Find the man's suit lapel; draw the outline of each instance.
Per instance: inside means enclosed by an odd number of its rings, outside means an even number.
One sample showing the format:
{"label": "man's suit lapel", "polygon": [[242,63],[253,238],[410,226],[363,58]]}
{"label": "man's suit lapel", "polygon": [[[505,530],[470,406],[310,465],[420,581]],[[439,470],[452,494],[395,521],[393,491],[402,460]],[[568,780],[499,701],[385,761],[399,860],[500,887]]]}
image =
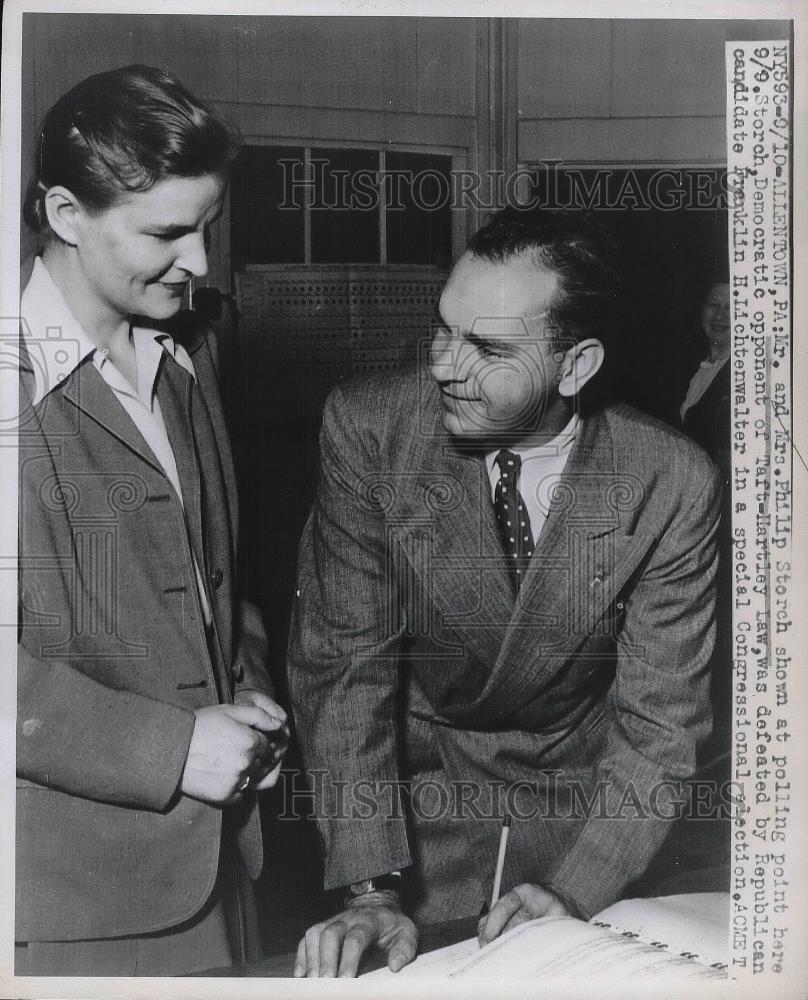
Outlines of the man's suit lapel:
{"label": "man's suit lapel", "polygon": [[457,705],[444,714],[456,723],[484,712],[488,719],[509,713],[536,696],[591,633],[608,610],[645,551],[649,540],[644,536],[630,533],[630,515],[642,497],[642,485],[614,467],[611,433],[602,411],[582,421],[580,433],[556,490],[553,503],[502,640],[495,666],[482,692],[464,705]]}
{"label": "man's suit lapel", "polygon": [[417,470],[413,483],[417,491],[408,505],[411,525],[419,519],[413,516],[420,509],[423,528],[415,527],[428,542],[429,554],[427,563],[415,566],[423,586],[430,588],[427,598],[436,608],[441,624],[474,655],[491,669],[496,661],[513,611],[513,595],[497,531],[490,495],[490,486],[484,463],[479,456],[454,446],[443,428],[439,405],[435,399],[435,407],[423,407],[419,438],[423,443],[414,459]]}

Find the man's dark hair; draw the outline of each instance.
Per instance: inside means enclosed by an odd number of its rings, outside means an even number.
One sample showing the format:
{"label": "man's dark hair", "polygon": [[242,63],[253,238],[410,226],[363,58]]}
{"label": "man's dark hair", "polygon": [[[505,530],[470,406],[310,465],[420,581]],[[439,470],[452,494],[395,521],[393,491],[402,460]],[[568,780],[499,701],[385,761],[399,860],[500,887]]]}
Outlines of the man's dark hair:
{"label": "man's dark hair", "polygon": [[560,346],[592,337],[602,340],[609,354],[618,322],[618,311],[621,298],[617,247],[605,230],[588,213],[573,211],[522,210],[507,207],[496,215],[472,237],[468,248],[476,257],[500,263],[518,255],[528,255],[538,269],[544,269],[559,276],[559,290],[548,315],[548,324]]}

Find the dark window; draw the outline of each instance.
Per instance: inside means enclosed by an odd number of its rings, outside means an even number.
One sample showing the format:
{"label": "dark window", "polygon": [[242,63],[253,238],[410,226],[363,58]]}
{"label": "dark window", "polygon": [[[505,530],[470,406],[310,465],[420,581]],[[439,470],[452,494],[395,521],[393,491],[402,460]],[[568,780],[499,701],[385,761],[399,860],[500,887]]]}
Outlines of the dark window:
{"label": "dark window", "polygon": [[448,267],[451,261],[451,156],[389,152],[385,156],[385,183],[387,259],[389,263],[415,263]]}
{"label": "dark window", "polygon": [[310,211],[311,227],[311,263],[377,263],[379,259],[379,201],[377,193],[379,157],[376,151],[316,148],[311,150],[311,164],[310,175],[314,180],[314,196]]}
{"label": "dark window", "polygon": [[702,299],[714,280],[728,281],[727,171],[719,168],[538,168],[533,193],[540,207],[586,209],[615,237],[625,277],[625,326],[621,339],[625,357],[621,372],[615,372],[616,389],[625,398],[648,411],[675,422],[688,381],[694,353],[700,342],[699,318]]}
{"label": "dark window", "polygon": [[381,263],[427,265],[447,269],[452,260],[451,156],[387,151],[356,149],[307,148],[287,146],[244,146],[235,161],[231,185],[231,246],[234,268],[239,271],[247,264],[311,263],[318,264]]}
{"label": "dark window", "polygon": [[236,270],[248,263],[304,263],[304,200],[290,184],[291,178],[303,177],[304,153],[303,147],[279,147],[245,146],[239,153],[233,167],[231,186],[231,252]]}

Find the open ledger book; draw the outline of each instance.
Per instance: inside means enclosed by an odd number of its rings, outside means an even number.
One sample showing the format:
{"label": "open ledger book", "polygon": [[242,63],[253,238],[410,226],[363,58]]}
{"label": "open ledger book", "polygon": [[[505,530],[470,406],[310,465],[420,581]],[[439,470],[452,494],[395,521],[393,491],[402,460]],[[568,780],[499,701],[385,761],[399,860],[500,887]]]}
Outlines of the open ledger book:
{"label": "open ledger book", "polygon": [[368,977],[403,976],[432,977],[473,977],[507,979],[549,977],[572,978],[597,976],[623,979],[635,977],[688,978],[726,978],[728,945],[729,901],[728,893],[701,893],[621,901],[600,912],[587,923],[570,917],[548,917],[521,924],[481,949],[474,938],[421,956],[396,975],[385,969],[369,973]]}

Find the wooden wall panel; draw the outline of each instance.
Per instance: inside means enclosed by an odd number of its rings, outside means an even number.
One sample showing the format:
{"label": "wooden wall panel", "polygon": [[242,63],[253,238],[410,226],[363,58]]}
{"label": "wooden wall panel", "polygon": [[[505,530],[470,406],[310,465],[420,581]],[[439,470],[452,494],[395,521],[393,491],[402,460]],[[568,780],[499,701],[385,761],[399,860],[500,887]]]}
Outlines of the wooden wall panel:
{"label": "wooden wall panel", "polygon": [[286,139],[299,144],[372,145],[417,147],[428,143],[435,152],[454,152],[459,146],[464,148],[471,142],[474,120],[452,116],[409,113],[386,115],[382,112],[367,110],[341,110],[215,102],[218,111],[238,127],[243,137],[249,140],[259,139],[281,141]]}
{"label": "wooden wall panel", "polygon": [[233,18],[202,15],[191,15],[181,18],[169,15],[148,17],[132,17],[129,31],[136,58],[172,73],[201,100],[235,100],[237,95],[236,76],[236,32]]}
{"label": "wooden wall panel", "polygon": [[440,114],[473,117],[475,113],[475,30],[473,18],[421,18],[416,21],[416,48],[415,55],[417,104],[414,110],[421,114]]}
{"label": "wooden wall panel", "polygon": [[34,85],[28,110],[37,123],[63,93],[89,75],[135,61],[135,53],[128,18],[124,16],[99,19],[91,15],[26,15],[25,20],[31,19],[31,39],[34,49]]}
{"label": "wooden wall panel", "polygon": [[143,62],[172,71],[197,95],[206,100],[265,105],[474,116],[474,39],[472,19],[245,17],[146,15],[47,14],[26,16],[26,38],[30,38],[36,69],[32,112],[42,115],[59,95],[89,74],[133,62]]}
{"label": "wooden wall panel", "polygon": [[238,35],[238,100],[248,102],[354,109],[367,108],[390,111],[415,110],[417,106],[416,67],[416,22],[409,18],[308,17],[264,17],[244,20]]}
{"label": "wooden wall panel", "polygon": [[679,20],[626,20],[522,19],[519,23],[518,91],[519,158],[522,163],[550,158],[584,162],[659,163],[696,163],[719,162],[726,158],[724,55],[725,39],[788,38],[787,21]]}
{"label": "wooden wall panel", "polygon": [[538,119],[520,123],[519,140],[521,161],[560,160],[573,163],[613,164],[680,164],[698,165],[724,162],[726,156],[725,121],[723,117],[640,118]]}
{"label": "wooden wall panel", "polygon": [[610,20],[538,18],[524,18],[518,22],[518,114],[524,118],[545,117],[598,117],[610,114],[611,68],[611,24]]}
{"label": "wooden wall panel", "polygon": [[617,117],[642,115],[647,116],[723,115],[725,106],[724,45],[728,39],[765,38],[770,30],[774,37],[787,38],[787,26],[782,22],[755,22],[726,20],[638,21],[613,20],[612,24],[613,40],[612,76],[613,80],[611,114]]}
{"label": "wooden wall panel", "polygon": [[26,15],[26,37],[30,37],[35,68],[32,112],[41,117],[58,97],[79,81],[94,73],[135,62],[155,66],[172,73],[202,99],[235,100],[236,39],[233,19],[203,16],[172,17],[163,16],[72,14],[68,15]]}

